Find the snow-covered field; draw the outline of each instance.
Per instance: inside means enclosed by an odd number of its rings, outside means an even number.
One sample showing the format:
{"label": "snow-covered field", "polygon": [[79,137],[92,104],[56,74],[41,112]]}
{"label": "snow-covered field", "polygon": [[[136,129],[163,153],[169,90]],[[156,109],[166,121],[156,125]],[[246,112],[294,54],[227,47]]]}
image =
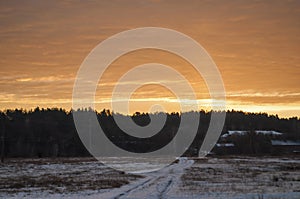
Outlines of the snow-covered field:
{"label": "snow-covered field", "polygon": [[23,159],[7,160],[0,168],[0,198],[20,198],[24,197],[29,198],[48,198],[50,197],[59,198],[72,195],[80,197],[102,192],[109,189],[120,187],[131,182],[144,177],[139,175],[127,174],[123,172],[112,169],[91,158],[67,158],[65,159]]}
{"label": "snow-covered field", "polygon": [[[6,164],[1,164],[0,171],[0,198],[84,198],[89,199],[104,198],[169,198],[173,199],[186,198],[276,198],[300,198],[300,157],[289,158],[271,157],[224,157],[218,158],[210,157],[208,158],[196,159],[180,158],[177,162],[157,171],[140,174],[129,174],[112,169],[91,158],[42,159],[23,159],[7,160]],[[157,165],[149,165],[126,158],[122,159],[118,158],[115,162],[117,167],[123,168],[127,167],[134,171],[134,169],[148,171]]]}
{"label": "snow-covered field", "polygon": [[180,190],[184,193],[188,193],[189,196],[195,196],[195,198],[247,198],[251,199],[256,198],[270,198],[274,199],[285,198],[289,199],[292,198],[300,199],[300,158],[298,157],[289,158],[271,157],[225,157],[221,158],[208,158],[195,160],[195,164],[188,168],[181,178],[181,185]]}

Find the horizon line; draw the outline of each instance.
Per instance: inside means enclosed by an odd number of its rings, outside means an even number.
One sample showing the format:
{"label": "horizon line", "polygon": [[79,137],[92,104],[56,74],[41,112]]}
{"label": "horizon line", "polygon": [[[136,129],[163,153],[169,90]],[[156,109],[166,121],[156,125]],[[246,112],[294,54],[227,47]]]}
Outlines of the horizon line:
{"label": "horizon line", "polygon": [[266,115],[269,117],[276,117],[280,119],[292,119],[297,118],[295,119],[300,120],[300,116],[281,117],[277,114],[271,114],[266,112],[260,111],[262,112],[252,112],[234,109],[218,110],[207,110],[201,109],[197,110],[181,111],[171,111],[173,112],[167,111],[162,111],[148,112],[134,111],[136,112],[130,114],[126,114],[118,112],[114,112],[113,110],[107,108],[103,108],[102,110],[93,109],[92,107],[87,108],[87,107],[78,108],[77,110],[70,108],[68,111],[66,108],[58,107],[41,107],[37,106],[34,108],[29,108],[31,109],[25,108],[14,108],[0,109],[0,113],[4,113],[4,114],[8,112],[19,111],[26,113],[34,112],[38,109],[40,111],[47,110],[45,111],[51,110],[49,111],[56,110],[63,111],[67,113],[70,113],[74,111],[93,111],[96,113],[100,113],[105,110],[112,114],[118,114],[126,116],[133,116],[138,113],[142,115],[143,114],[157,114],[161,113],[170,114],[176,113],[174,114],[180,114],[194,112],[202,112],[206,113],[215,112],[224,112],[228,113],[233,112],[240,112],[246,114],[255,114]]}

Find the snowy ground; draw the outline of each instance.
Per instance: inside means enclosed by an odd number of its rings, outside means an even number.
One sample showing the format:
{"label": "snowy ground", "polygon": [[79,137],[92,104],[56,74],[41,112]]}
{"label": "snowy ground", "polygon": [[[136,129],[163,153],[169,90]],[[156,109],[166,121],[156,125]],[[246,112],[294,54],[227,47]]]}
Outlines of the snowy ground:
{"label": "snowy ground", "polygon": [[69,158],[65,159],[23,159],[7,160],[0,168],[0,198],[20,198],[24,197],[29,198],[47,198],[51,197],[58,198],[71,195],[81,196],[93,194],[105,191],[113,188],[117,188],[143,177],[139,175],[128,174],[110,168],[91,158]]}
{"label": "snowy ground", "polygon": [[[127,174],[110,168],[90,158],[80,158],[58,159],[53,160],[47,159],[30,160],[28,159],[10,160],[0,166],[0,198],[83,198],[87,199],[124,198],[169,198],[173,199],[186,198],[247,198],[251,199],[256,198],[300,198],[300,157],[289,158],[253,157],[228,157],[216,158],[210,157],[202,159],[192,159],[182,158],[178,161],[158,171],[141,174]],[[132,164],[132,160],[120,160],[120,167],[139,166],[146,170],[151,169],[153,165],[137,164]],[[117,159],[115,164],[118,165]]]}
{"label": "snowy ground", "polygon": [[300,158],[295,158],[246,157],[228,157],[226,158],[208,158],[195,160],[195,164],[188,168],[181,178],[181,184],[180,189],[182,193],[188,193],[189,196],[195,196],[195,198],[251,198],[270,198],[274,199],[285,198],[300,198]]}

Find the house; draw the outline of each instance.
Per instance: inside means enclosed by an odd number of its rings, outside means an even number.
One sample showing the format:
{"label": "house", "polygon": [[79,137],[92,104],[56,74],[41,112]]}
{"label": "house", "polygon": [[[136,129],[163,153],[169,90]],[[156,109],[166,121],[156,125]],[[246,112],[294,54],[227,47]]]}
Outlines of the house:
{"label": "house", "polygon": [[300,153],[300,141],[284,140],[271,140],[272,146],[272,153],[275,154],[287,154],[296,153]]}

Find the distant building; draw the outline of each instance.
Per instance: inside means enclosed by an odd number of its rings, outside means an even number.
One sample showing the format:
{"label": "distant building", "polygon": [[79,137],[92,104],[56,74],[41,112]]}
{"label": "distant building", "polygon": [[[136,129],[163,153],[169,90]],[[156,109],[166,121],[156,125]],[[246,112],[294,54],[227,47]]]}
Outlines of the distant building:
{"label": "distant building", "polygon": [[[277,137],[282,135],[283,133],[275,131],[261,130],[255,130],[254,132],[257,134],[261,134],[270,136],[271,137]],[[230,130],[228,131],[220,137],[222,138],[226,138],[229,137],[233,135],[245,135],[250,132],[248,131],[232,130]]]}
{"label": "distant building", "polygon": [[221,136],[218,142],[215,146],[213,150],[214,153],[222,155],[223,154],[241,154],[250,152],[251,153],[268,153],[276,155],[277,154],[287,154],[300,153],[300,141],[284,140],[284,133],[276,131],[270,130],[256,130],[251,132],[242,130],[229,130]]}
{"label": "distant building", "polygon": [[272,146],[272,153],[277,154],[289,154],[300,153],[300,141],[282,140],[271,140]]}

